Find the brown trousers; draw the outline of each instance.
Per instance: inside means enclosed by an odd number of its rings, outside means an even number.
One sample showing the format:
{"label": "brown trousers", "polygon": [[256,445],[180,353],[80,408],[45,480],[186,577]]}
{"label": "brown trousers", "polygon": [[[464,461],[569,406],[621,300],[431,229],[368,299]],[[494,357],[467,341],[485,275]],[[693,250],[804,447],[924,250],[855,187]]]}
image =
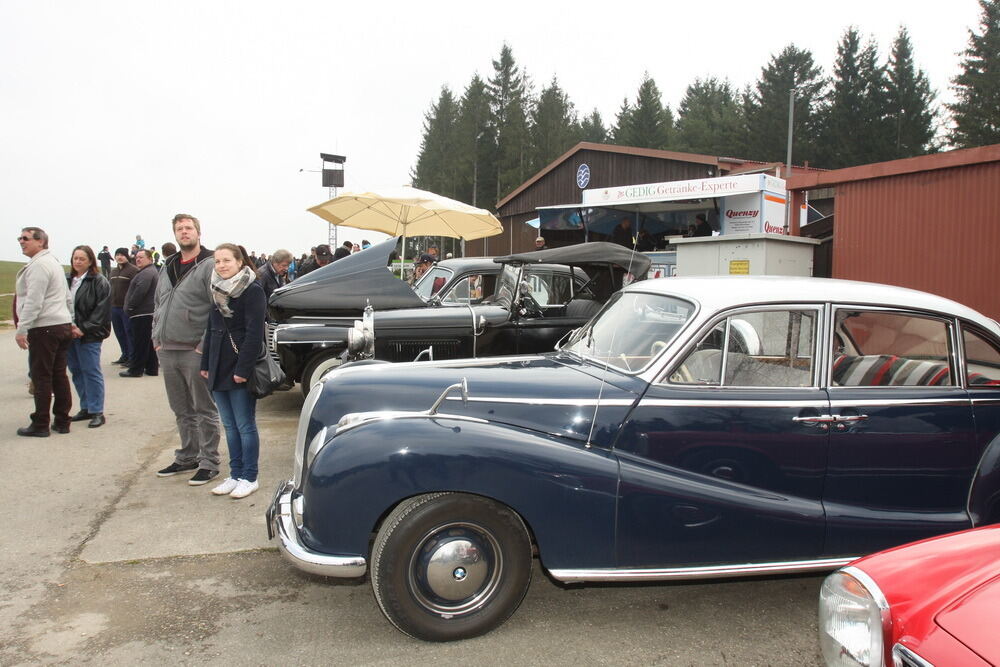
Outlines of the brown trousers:
{"label": "brown trousers", "polygon": [[67,351],[72,341],[71,324],[63,324],[28,329],[29,359],[31,378],[34,384],[35,411],[31,415],[32,425],[37,428],[48,429],[50,425],[50,406],[52,411],[54,426],[69,426],[72,397],[70,383],[67,373]]}

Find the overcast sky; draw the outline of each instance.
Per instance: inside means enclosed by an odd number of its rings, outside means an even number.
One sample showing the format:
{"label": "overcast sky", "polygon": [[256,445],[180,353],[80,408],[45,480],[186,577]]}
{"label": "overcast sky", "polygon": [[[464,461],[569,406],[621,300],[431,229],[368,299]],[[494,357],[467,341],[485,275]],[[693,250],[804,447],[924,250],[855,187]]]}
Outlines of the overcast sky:
{"label": "overcast sky", "polygon": [[[265,253],[284,246],[297,254],[326,239],[327,224],[304,209],[327,199],[318,173],[320,151],[346,155],[346,190],[406,184],[419,148],[423,115],[446,84],[459,96],[475,71],[486,79],[505,40],[538,89],[556,75],[581,114],[597,107],[608,125],[625,97],[632,99],[646,70],[674,109],[694,77],[725,77],[738,87],[754,82],[770,56],[791,42],[810,51],[829,74],[840,35],[849,24],[876,38],[885,57],[900,24],[909,27],[917,62],[946,100],[971,28],[978,28],[979,9],[976,0],[954,0],[946,5],[925,0],[840,0],[836,2],[754,3],[725,0],[697,3],[599,2],[442,2],[226,1],[0,0],[0,216],[9,232],[0,259],[23,260],[14,236],[22,226],[41,226],[51,234],[53,251],[66,263],[73,245],[128,245],[138,233],[156,247],[171,239],[170,218],[183,211],[200,217],[207,246],[231,240]],[[341,241],[384,236],[342,228]]]}

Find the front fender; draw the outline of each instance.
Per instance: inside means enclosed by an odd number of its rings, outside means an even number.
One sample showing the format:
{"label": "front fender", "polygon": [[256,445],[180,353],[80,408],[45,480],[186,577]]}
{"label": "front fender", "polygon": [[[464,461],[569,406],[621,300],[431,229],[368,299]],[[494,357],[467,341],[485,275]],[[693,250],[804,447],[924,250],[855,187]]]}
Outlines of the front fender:
{"label": "front fender", "polygon": [[492,498],[518,512],[533,531],[543,564],[548,568],[614,566],[614,518],[618,480],[618,463],[610,452],[553,436],[477,420],[439,415],[434,417],[390,419],[365,424],[333,437],[316,456],[304,480],[303,538],[311,548],[324,553],[368,553],[371,534],[378,529],[378,522],[393,506],[409,496],[438,491],[464,492]]}

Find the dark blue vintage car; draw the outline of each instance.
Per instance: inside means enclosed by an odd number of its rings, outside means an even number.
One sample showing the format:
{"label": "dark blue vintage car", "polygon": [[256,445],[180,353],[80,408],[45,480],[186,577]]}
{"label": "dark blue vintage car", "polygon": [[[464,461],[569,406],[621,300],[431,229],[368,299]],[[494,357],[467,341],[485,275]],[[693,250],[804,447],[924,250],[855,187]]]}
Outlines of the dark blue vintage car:
{"label": "dark blue vintage car", "polygon": [[929,294],[881,285],[817,279],[726,277],[664,279],[635,283],[616,294],[596,317],[573,333],[560,350],[542,355],[402,364],[347,365],[327,375],[308,395],[299,421],[293,478],[279,487],[268,513],[268,525],[286,557],[303,570],[334,577],[370,577],[376,600],[389,620],[405,633],[430,641],[467,638],[490,631],[512,614],[528,589],[533,551],[550,576],[562,582],[668,580],[829,570],[888,546],[1000,520],[1000,325],[967,307]]}

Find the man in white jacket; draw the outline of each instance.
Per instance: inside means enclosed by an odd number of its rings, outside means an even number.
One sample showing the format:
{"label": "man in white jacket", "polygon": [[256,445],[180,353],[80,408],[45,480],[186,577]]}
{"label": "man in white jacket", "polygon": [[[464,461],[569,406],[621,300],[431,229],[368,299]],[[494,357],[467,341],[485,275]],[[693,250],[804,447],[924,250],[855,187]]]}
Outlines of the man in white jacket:
{"label": "man in white jacket", "polygon": [[20,348],[30,351],[29,361],[34,390],[35,411],[31,415],[31,425],[17,429],[18,436],[49,437],[50,427],[60,433],[69,433],[72,395],[67,374],[67,351],[72,340],[72,307],[64,269],[48,249],[48,236],[41,228],[27,227],[22,229],[18,239],[23,253],[30,260],[17,274],[15,283],[17,327],[15,339]]}

